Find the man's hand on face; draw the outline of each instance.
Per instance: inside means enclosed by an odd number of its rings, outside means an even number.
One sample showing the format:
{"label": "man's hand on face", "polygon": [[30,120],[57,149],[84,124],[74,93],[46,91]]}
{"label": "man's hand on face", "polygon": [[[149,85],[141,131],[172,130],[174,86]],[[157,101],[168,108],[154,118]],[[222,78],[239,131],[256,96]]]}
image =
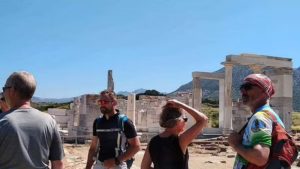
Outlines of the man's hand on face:
{"label": "man's hand on face", "polygon": [[228,141],[229,145],[235,149],[236,146],[237,148],[237,146],[242,144],[242,140],[243,136],[242,135],[237,133],[238,132],[233,132],[235,133],[231,133],[228,138]]}
{"label": "man's hand on face", "polygon": [[110,158],[112,159],[104,160],[104,167],[107,168],[112,168],[116,166],[115,161],[115,159],[114,158]]}

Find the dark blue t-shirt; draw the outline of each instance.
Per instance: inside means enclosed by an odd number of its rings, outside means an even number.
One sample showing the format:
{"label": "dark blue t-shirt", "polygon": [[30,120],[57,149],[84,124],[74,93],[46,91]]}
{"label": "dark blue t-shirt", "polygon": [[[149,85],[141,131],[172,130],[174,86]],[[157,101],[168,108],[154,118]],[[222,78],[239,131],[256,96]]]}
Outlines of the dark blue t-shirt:
{"label": "dark blue t-shirt", "polygon": [[133,138],[137,136],[137,133],[135,128],[131,120],[129,119],[125,120],[124,123],[124,133],[122,132],[120,133],[120,128],[118,123],[119,119],[119,112],[108,119],[105,118],[105,116],[96,118],[93,125],[93,136],[97,136],[99,138],[100,142],[100,149],[99,153],[98,160],[102,161],[102,162],[107,159],[113,158],[120,155],[121,151],[116,153],[115,149],[117,148],[118,140],[118,134],[120,134],[122,141],[121,146],[121,147],[124,153],[125,150],[126,142],[127,139]]}

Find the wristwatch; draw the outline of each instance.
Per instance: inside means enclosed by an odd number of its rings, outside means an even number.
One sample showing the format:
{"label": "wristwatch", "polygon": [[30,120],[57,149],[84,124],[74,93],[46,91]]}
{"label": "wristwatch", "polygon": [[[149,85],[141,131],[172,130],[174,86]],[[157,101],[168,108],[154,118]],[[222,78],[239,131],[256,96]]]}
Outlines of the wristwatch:
{"label": "wristwatch", "polygon": [[115,163],[117,166],[120,165],[121,162],[120,161],[116,156],[115,159]]}

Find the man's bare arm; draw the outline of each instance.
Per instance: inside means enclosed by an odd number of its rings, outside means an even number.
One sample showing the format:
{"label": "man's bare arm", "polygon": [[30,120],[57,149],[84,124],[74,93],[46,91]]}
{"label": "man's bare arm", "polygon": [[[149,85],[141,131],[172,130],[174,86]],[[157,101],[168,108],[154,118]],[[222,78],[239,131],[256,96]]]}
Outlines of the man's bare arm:
{"label": "man's bare arm", "polygon": [[151,167],[152,161],[149,151],[149,143],[147,147],[147,148],[144,154],[141,165],[141,169],[153,169],[153,167]]}
{"label": "man's bare arm", "polygon": [[94,157],[96,149],[97,149],[98,141],[99,141],[97,136],[93,136],[92,139],[92,141],[89,149],[87,162],[86,167],[86,169],[91,169],[92,165],[93,167],[94,161],[95,161],[93,157]]}
{"label": "man's bare arm", "polygon": [[248,161],[253,164],[258,165],[256,166],[261,166],[265,165],[268,161],[269,156],[270,152],[270,148],[266,146],[263,146],[259,144],[257,144],[251,149],[247,149],[242,146],[243,145],[238,145],[233,147],[237,152],[240,155]]}
{"label": "man's bare arm", "polygon": [[140,142],[138,137],[136,135],[136,137],[129,139],[128,140],[129,146],[125,153],[119,156],[118,159],[121,161],[125,161],[132,158],[140,149]]}
{"label": "man's bare arm", "polygon": [[54,169],[63,169],[63,161],[61,160],[54,160],[56,161],[51,161],[51,168]]}

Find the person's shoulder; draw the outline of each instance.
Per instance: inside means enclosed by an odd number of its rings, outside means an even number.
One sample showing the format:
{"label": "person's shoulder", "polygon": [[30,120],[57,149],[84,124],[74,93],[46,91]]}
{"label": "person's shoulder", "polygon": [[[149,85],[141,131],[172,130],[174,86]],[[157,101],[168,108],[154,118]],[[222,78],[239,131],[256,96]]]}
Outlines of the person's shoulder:
{"label": "person's shoulder", "polygon": [[101,119],[104,117],[101,116],[99,116],[94,119],[94,123],[98,123],[103,120]]}
{"label": "person's shoulder", "polygon": [[160,140],[161,137],[158,135],[156,135],[150,139],[150,142],[155,142],[159,140]]}
{"label": "person's shoulder", "polygon": [[5,125],[9,123],[9,120],[4,113],[1,113],[0,116],[0,129],[1,127],[1,126]]}
{"label": "person's shoulder", "polygon": [[31,108],[29,111],[32,113],[36,114],[37,115],[41,115],[39,116],[45,117],[51,119],[55,119],[55,116],[50,114],[46,112],[41,111],[35,108]]}
{"label": "person's shoulder", "polygon": [[118,113],[118,118],[125,122],[129,120],[130,120],[127,115],[122,113]]}
{"label": "person's shoulder", "polygon": [[272,125],[272,120],[273,122],[272,118],[268,112],[264,111],[258,111],[260,112],[256,112],[251,119],[250,122],[252,121],[252,123],[256,124],[254,125],[260,124],[264,124],[264,126],[266,126],[271,127]]}
{"label": "person's shoulder", "polygon": [[162,139],[159,135],[159,134],[151,138],[149,142],[149,146],[156,146],[161,144],[162,140]]}
{"label": "person's shoulder", "polygon": [[0,114],[0,119],[2,119],[5,115],[4,111],[3,113],[2,111]]}
{"label": "person's shoulder", "polygon": [[272,118],[270,114],[273,113],[266,110],[261,110],[263,111],[259,111],[254,114],[254,118],[261,120],[272,120]]}
{"label": "person's shoulder", "polygon": [[46,124],[52,124],[50,125],[55,126],[57,124],[55,115],[52,115],[46,112],[44,112],[34,108],[30,108],[32,109],[28,110],[28,113],[32,114],[30,116],[37,120],[43,121]]}
{"label": "person's shoulder", "polygon": [[264,110],[259,110],[261,111],[257,111],[253,116],[255,118],[268,118],[269,116],[268,112],[267,112]]}
{"label": "person's shoulder", "polygon": [[15,110],[10,110],[6,112],[2,112],[0,115],[0,119],[2,122],[7,121],[14,121],[15,117],[16,119],[14,112],[17,110],[13,109]]}

